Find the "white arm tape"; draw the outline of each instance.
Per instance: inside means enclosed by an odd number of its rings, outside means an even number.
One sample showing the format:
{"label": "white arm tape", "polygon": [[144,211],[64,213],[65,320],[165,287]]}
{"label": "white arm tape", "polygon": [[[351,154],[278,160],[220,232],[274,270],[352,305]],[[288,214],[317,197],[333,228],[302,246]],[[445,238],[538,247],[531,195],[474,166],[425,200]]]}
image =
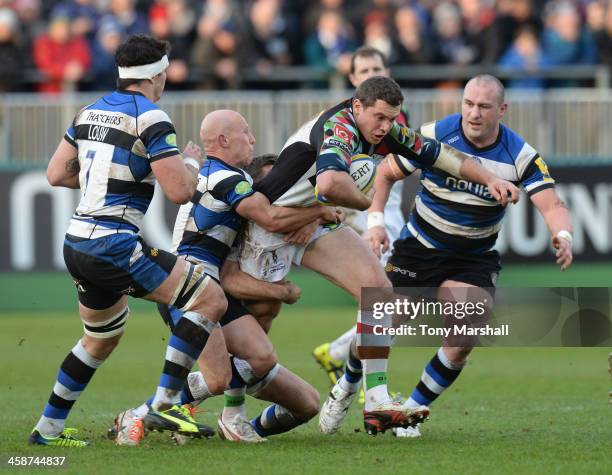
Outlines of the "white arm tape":
{"label": "white arm tape", "polygon": [[557,233],[556,237],[561,238],[559,239],[564,239],[569,243],[570,247],[572,246],[573,242],[573,237],[571,233],[566,230],[562,230]]}
{"label": "white arm tape", "polygon": [[382,212],[369,212],[367,216],[367,228],[369,229],[378,226],[382,226],[383,228],[385,224],[384,221],[384,213]]}
{"label": "white arm tape", "polygon": [[198,171],[200,167],[198,161],[195,159],[191,157],[184,157],[183,160],[185,165],[188,166],[194,167]]}
{"label": "white arm tape", "polygon": [[443,170],[456,177],[462,177],[460,170],[464,160],[465,155],[457,150],[443,143],[440,150],[438,157],[434,165],[435,167]]}

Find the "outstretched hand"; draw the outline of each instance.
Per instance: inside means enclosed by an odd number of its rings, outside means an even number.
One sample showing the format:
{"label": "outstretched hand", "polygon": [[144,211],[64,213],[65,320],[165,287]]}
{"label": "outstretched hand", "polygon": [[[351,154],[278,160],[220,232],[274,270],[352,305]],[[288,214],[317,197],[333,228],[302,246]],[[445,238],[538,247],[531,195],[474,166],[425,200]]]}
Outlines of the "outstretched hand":
{"label": "outstretched hand", "polygon": [[571,244],[568,240],[562,237],[556,236],[552,238],[552,244],[556,251],[556,263],[561,266],[561,271],[566,270],[571,264],[573,260],[573,256]]}
{"label": "outstretched hand", "polygon": [[517,203],[519,199],[519,190],[514,184],[510,182],[497,177],[494,177],[487,185],[489,192],[495,200],[503,206],[506,206],[509,202],[513,203]]}

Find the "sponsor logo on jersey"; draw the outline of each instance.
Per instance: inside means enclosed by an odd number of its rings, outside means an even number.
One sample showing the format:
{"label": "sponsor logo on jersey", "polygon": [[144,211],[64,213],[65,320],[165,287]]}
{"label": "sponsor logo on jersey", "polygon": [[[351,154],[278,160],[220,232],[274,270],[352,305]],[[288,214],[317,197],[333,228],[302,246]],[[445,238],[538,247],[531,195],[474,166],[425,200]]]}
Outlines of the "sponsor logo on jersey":
{"label": "sponsor logo on jersey", "polygon": [[445,186],[449,189],[453,191],[459,191],[468,192],[473,194],[484,198],[488,198],[492,199],[492,195],[490,194],[488,189],[485,185],[479,184],[474,183],[469,181],[448,176],[445,181]]}
{"label": "sponsor logo on jersey", "polygon": [[105,138],[109,131],[109,127],[97,126],[99,125],[94,126],[90,125],[87,139],[95,141],[103,142]]}
{"label": "sponsor logo on jersey", "polygon": [[156,248],[151,248],[150,252],[151,256],[156,257],[159,255],[159,250]]}
{"label": "sponsor logo on jersey", "polygon": [[167,135],[165,140],[168,145],[175,146],[177,145],[176,134],[172,133]]}
{"label": "sponsor logo on jersey", "polygon": [[338,148],[347,154],[351,155],[351,150],[349,146],[344,142],[333,138],[330,138],[327,143],[330,147],[334,147]]}
{"label": "sponsor logo on jersey", "polygon": [[459,136],[455,136],[453,137],[446,142],[449,144],[451,144],[459,140],[460,138]]}
{"label": "sponsor logo on jersey", "polygon": [[343,126],[339,124],[335,124],[334,127],[334,136],[335,136],[348,143],[350,143],[351,139],[353,138],[353,134],[350,132]]}
{"label": "sponsor logo on jersey", "polygon": [[545,182],[554,182],[554,181],[550,175],[550,173],[547,165],[544,160],[540,157],[538,157],[535,162],[543,176]]}
{"label": "sponsor logo on jersey", "polygon": [[86,120],[88,121],[102,123],[100,124],[119,126],[121,123],[122,117],[114,115],[98,113],[89,111]]}
{"label": "sponsor logo on jersey", "polygon": [[235,187],[235,193],[239,195],[244,195],[248,193],[252,190],[251,185],[246,181],[240,181]]}

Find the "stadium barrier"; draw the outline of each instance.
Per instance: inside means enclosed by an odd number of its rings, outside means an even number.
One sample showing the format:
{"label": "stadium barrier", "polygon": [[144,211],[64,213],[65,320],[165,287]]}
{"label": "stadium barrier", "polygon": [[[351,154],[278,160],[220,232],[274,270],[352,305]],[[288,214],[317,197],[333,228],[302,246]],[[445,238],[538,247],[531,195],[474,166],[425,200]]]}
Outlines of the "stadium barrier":
{"label": "stadium barrier", "polygon": [[[510,105],[505,122],[522,135],[551,163],[570,163],[576,160],[592,162],[612,162],[612,136],[609,132],[609,125],[612,121],[612,91],[608,89],[557,89],[540,91],[508,90],[507,98]],[[331,91],[233,92],[168,92],[159,103],[174,121],[181,143],[198,139],[200,121],[206,113],[219,108],[235,109],[244,115],[251,126],[257,140],[256,149],[258,153],[278,151],[287,138],[304,122],[322,110],[350,96],[350,90]],[[0,97],[0,168],[9,169],[43,166],[79,108],[95,100],[99,95],[88,93],[58,95],[13,94]],[[417,125],[460,111],[461,92],[456,90],[405,90],[405,96],[412,126]]]}
{"label": "stadium barrier", "polygon": [[[77,190],[49,187],[43,170],[33,170],[24,172],[0,172],[0,240],[3,244],[0,256],[0,271],[63,270],[62,243],[68,221],[76,206],[79,194]],[[558,183],[557,190],[572,212],[575,231],[574,244],[576,260],[585,261],[610,261],[612,254],[612,165],[595,166],[563,166],[552,170]],[[548,231],[542,219],[524,195],[518,204],[509,208],[498,244],[498,248],[504,256],[504,262],[552,262]],[[177,207],[164,198],[158,189],[143,226],[144,237],[154,246],[169,248]]]}

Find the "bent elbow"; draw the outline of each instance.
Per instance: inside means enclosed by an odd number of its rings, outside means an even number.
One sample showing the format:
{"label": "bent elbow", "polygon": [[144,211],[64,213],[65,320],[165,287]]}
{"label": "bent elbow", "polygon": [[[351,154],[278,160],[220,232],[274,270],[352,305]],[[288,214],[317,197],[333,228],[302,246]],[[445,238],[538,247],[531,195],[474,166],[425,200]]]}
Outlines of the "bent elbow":
{"label": "bent elbow", "polygon": [[332,177],[328,176],[319,176],[316,181],[319,194],[320,194],[328,198],[332,196],[334,191],[334,181]]}
{"label": "bent elbow", "polygon": [[267,231],[274,233],[278,233],[281,232],[283,228],[282,227],[280,222],[272,218],[263,226]]}
{"label": "bent elbow", "polygon": [[191,199],[191,195],[186,193],[185,193],[176,197],[173,201],[176,204],[180,205],[187,204]]}
{"label": "bent elbow", "polygon": [[48,168],[46,172],[46,175],[48,183],[52,186],[60,186],[62,182],[62,177],[58,174]]}
{"label": "bent elbow", "polygon": [[177,190],[167,194],[168,199],[174,203],[180,205],[188,203],[191,199],[193,195],[188,192],[188,190]]}

